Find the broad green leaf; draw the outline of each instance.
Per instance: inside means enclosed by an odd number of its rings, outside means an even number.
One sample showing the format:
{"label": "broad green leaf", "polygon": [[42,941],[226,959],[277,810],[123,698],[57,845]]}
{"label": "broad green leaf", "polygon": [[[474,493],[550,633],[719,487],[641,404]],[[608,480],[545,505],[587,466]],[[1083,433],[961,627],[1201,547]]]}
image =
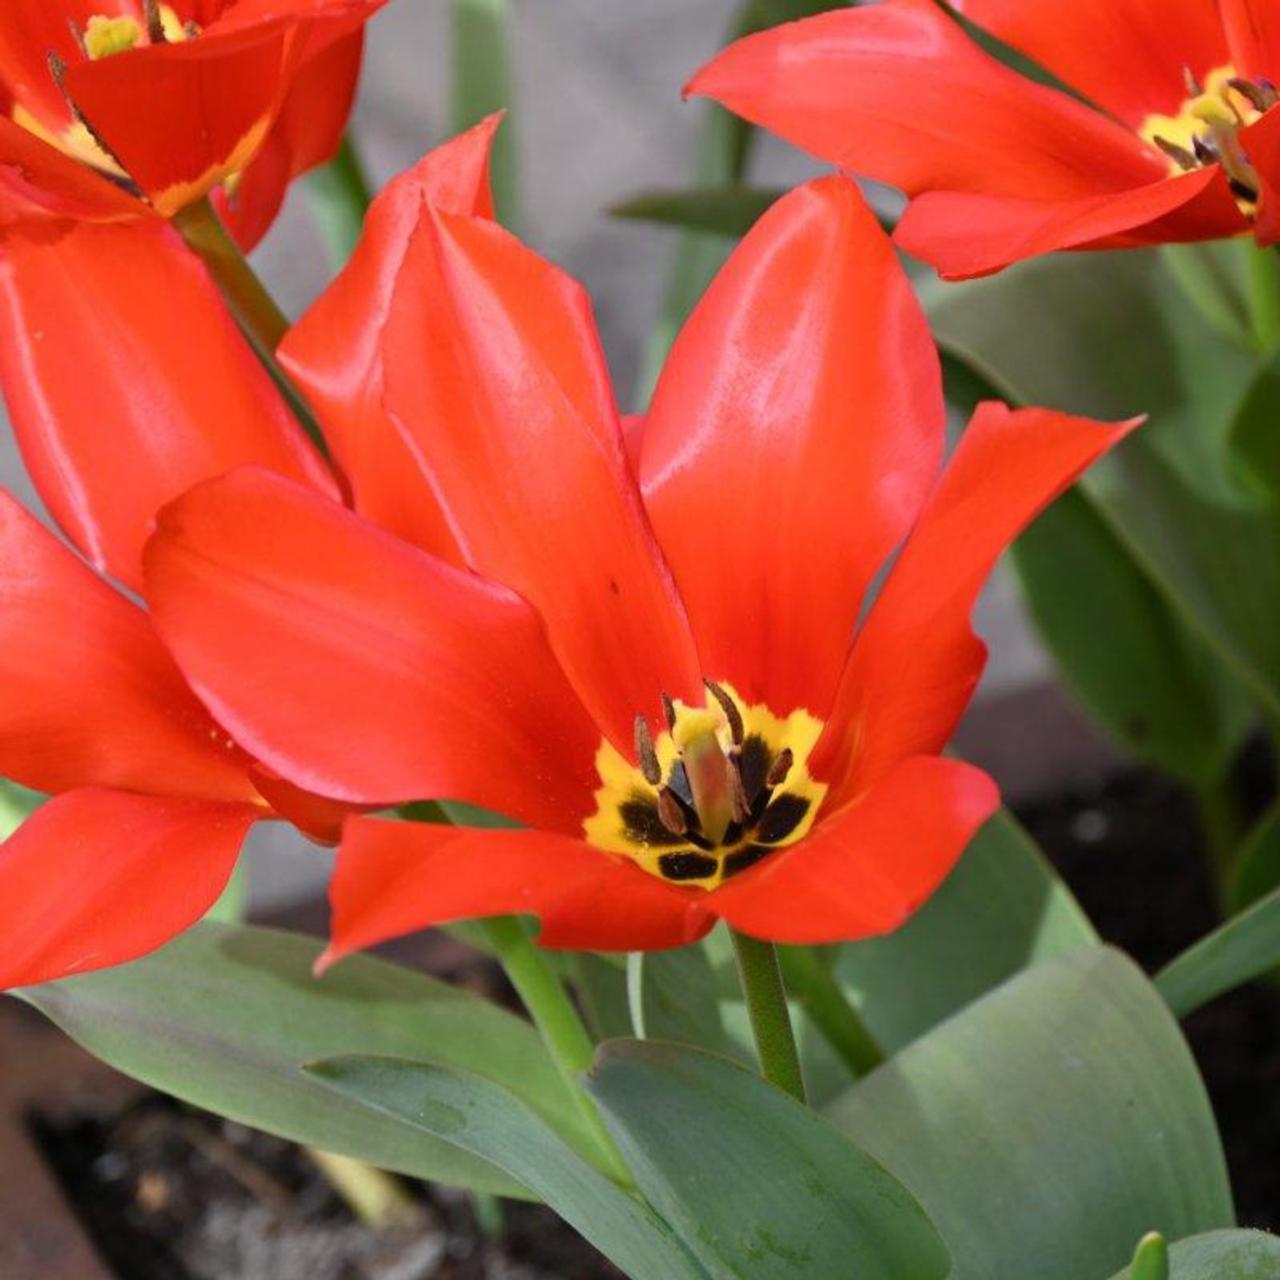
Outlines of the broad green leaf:
{"label": "broad green leaf", "polygon": [[844,946],[835,969],[881,1049],[892,1053],[1026,967],[1073,950],[1097,945],[1097,936],[1076,901],[1016,820],[1006,810],[988,823],[973,840],[955,870],[931,900],[903,928],[888,936]]}
{"label": "broad green leaf", "polygon": [[1262,365],[1232,420],[1228,440],[1233,473],[1241,487],[1260,502],[1274,504],[1280,497],[1280,353],[1276,353]]}
{"label": "broad green leaf", "polygon": [[92,1053],[130,1076],[201,1107],[287,1138],[412,1175],[504,1194],[525,1194],[507,1175],[455,1147],[405,1132],[403,1125],[371,1119],[361,1107],[341,1103],[299,1071],[303,1062],[355,1052],[417,1058],[483,1074],[513,1091],[582,1152],[592,1152],[592,1139],[585,1134],[574,1102],[532,1026],[476,995],[370,957],[352,956],[320,980],[311,975],[320,944],[309,938],[271,930],[205,922],[139,962],[17,992]]}
{"label": "broad green leaf", "polygon": [[1159,251],[1164,266],[1205,321],[1230,342],[1244,349],[1253,349],[1254,341],[1249,312],[1244,265],[1236,244],[1227,241],[1192,244],[1176,244],[1164,246]]}
{"label": "broad green leaf", "polygon": [[629,1040],[602,1045],[587,1082],[644,1194],[715,1280],[790,1280],[855,1276],[862,1280],[942,1280],[950,1270],[947,1249],[910,1193],[886,1170],[814,1113],[748,1070],[715,1055],[678,1045]]}
{"label": "broad green leaf", "polygon": [[701,187],[684,190],[658,190],[640,193],[612,207],[609,212],[617,217],[737,238],[742,237],[768,208],[785,193],[780,189],[751,187],[743,184]]}
{"label": "broad green leaf", "polygon": [[447,1142],[499,1167],[542,1199],[634,1280],[705,1280],[706,1275],[668,1228],[642,1201],[629,1195],[566,1145],[535,1113],[510,1092],[479,1076],[443,1067],[409,1061],[360,1056],[327,1059],[308,1066],[307,1073],[325,1087],[376,1114],[391,1118],[410,1132]]}
{"label": "broad green leaf", "polygon": [[348,131],[338,151],[330,161],[306,174],[303,181],[309,209],[325,246],[332,269],[336,272],[345,265],[359,240],[366,212],[372,197],[368,180],[353,135]]}
{"label": "broad green leaf", "polygon": [[1141,1238],[1128,1272],[1129,1280],[1169,1280],[1169,1255],[1167,1243],[1162,1235],[1157,1232],[1152,1232]]}
{"label": "broad green leaf", "polygon": [[1262,975],[1280,964],[1280,889],[1276,889],[1199,941],[1165,967],[1156,977],[1156,985],[1175,1014],[1180,1017],[1186,1016],[1219,995]]}
{"label": "broad green leaf", "polygon": [[[1177,1242],[1169,1248],[1169,1280],[1273,1280],[1280,1275],[1280,1238],[1259,1231],[1241,1230],[1225,1230],[1207,1233]],[[1137,1270],[1127,1268],[1113,1276],[1111,1280],[1146,1280]]]}
{"label": "broad green leaf", "polygon": [[1228,907],[1232,915],[1241,912],[1280,886],[1280,802],[1276,802],[1253,827],[1240,847],[1227,889]]}
{"label": "broad green leaf", "polygon": [[1131,1259],[1135,1240],[1151,1229],[1173,1239],[1234,1224],[1224,1158],[1208,1098],[1182,1033],[1149,981],[1125,956],[1108,948],[1073,952],[1022,974],[909,1046],[826,1108],[831,1121],[891,1169],[918,1197],[952,1251],[955,1280],[1102,1280]]}
{"label": "broad green leaf", "polygon": [[1084,483],[1113,531],[1172,605],[1259,698],[1280,711],[1280,520],[1276,510],[1242,494],[1229,463],[1228,437],[1234,413],[1254,379],[1258,359],[1220,336],[1189,305],[1156,254],[1135,251],[1116,254],[1066,255],[1021,264],[999,276],[931,290],[931,314],[936,335],[949,356],[967,363],[1008,398],[1112,419],[1148,411],[1152,420],[1109,459],[1090,470]]}
{"label": "broad green leaf", "polygon": [[1183,625],[1082,488],[1065,493],[1021,537],[1013,547],[1013,558],[1027,603],[1066,683],[1106,728],[1139,757],[1198,786],[1210,785],[1224,774],[1251,722],[1248,699]]}

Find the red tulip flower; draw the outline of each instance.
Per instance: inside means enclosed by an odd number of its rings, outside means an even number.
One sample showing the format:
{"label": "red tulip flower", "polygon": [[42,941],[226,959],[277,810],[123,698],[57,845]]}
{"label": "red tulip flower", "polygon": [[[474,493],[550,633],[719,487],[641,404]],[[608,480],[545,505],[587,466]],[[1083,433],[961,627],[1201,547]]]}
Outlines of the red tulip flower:
{"label": "red tulip flower", "polygon": [[[397,452],[345,450],[357,500],[390,507],[411,489],[440,520],[418,522],[407,541],[290,479],[249,468],[202,484],[163,510],[145,553],[145,581],[157,625],[201,699],[254,756],[301,788],[365,806],[443,797],[501,812],[521,829],[467,829],[375,818],[348,819],[333,887],[334,931],[330,957],[438,921],[516,912],[541,916],[544,945],[600,949],[663,948],[697,939],[719,917],[756,936],[795,942],[854,938],[895,928],[930,895],[998,801],[994,785],[975,768],[939,755],[985,663],[967,615],[996,557],[1028,519],[1126,430],[1042,410],[982,406],[945,471],[939,365],[921,313],[892,249],[851,182],[838,176],[804,186],[779,203],[742,243],[685,327],[669,359],[630,465],[589,305],[580,287],[488,218],[484,128],[437,152],[433,195],[417,170],[380,197],[354,264],[286,342],[285,356],[340,440],[362,413],[367,431],[395,428]],[[864,622],[859,619],[871,584],[896,550],[898,555]]]}
{"label": "red tulip flower", "polygon": [[833,11],[745,38],[724,51],[693,78],[687,91],[708,96],[828,161],[899,187],[913,198],[896,234],[900,245],[954,279],[994,271],[1014,261],[1059,249],[1104,249],[1223,238],[1251,231],[1263,246],[1280,241],[1280,17],[1272,0],[955,0],[950,6],[983,30],[1033,59],[1080,96],[1033,82],[985,53],[935,0],[887,0],[881,4]]}
{"label": "red tulip flower", "polygon": [[223,211],[245,247],[257,241],[272,221],[291,178],[331,157],[339,142],[352,101],[360,63],[364,22],[384,0],[9,0],[0,27],[0,83],[8,117],[0,120],[0,226],[33,216],[109,222],[154,214],[165,218],[217,188],[224,188]]}

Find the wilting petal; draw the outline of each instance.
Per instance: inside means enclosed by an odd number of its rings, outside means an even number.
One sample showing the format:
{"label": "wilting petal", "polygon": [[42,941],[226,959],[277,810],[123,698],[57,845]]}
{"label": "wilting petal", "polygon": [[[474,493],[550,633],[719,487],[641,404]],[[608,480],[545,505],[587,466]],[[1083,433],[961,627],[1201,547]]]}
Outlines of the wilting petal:
{"label": "wilting petal", "polygon": [[832,816],[822,818],[808,838],[758,865],[709,895],[708,905],[737,929],[756,937],[784,943],[812,944],[855,940],[889,932],[903,924],[940,886],[979,827],[999,808],[999,791],[984,773],[959,761],[933,757],[918,757],[901,760],[863,796]]}
{"label": "wilting petal", "polygon": [[153,216],[145,205],[85,165],[68,156],[5,117],[0,117],[0,230],[28,221],[42,222],[66,219],[97,222],[130,221]]}
{"label": "wilting petal", "polygon": [[140,583],[138,558],[155,509],[193,483],[251,461],[331,490],[329,474],[235,325],[204,268],[167,227],[154,222],[124,226],[67,225],[8,235],[0,262],[0,380],[28,470],[52,514],[93,563],[134,587]]}
{"label": "wilting petal", "polygon": [[468,564],[520,592],[543,615],[554,652],[588,710],[616,746],[630,754],[636,714],[660,718],[660,694],[701,702],[700,675],[682,606],[652,534],[622,444],[621,431],[588,301],[578,285],[491,221],[449,215],[431,207],[415,231],[400,275],[384,339],[386,402],[432,479]]}
{"label": "wilting petal", "polygon": [[493,134],[501,119],[495,115],[427,154],[419,163],[396,178],[372,201],[362,235],[350,262],[283,340],[278,355],[318,414],[335,456],[351,485],[356,509],[375,522],[454,563],[462,563],[456,542],[417,462],[384,409],[381,338],[410,237],[427,202],[450,212],[493,216],[488,169]]}
{"label": "wilting petal", "polygon": [[1233,62],[1237,71],[1242,75],[1280,80],[1280,15],[1273,0],[1218,0]]}
{"label": "wilting petal", "polygon": [[1221,238],[1238,234],[1247,226],[1220,167],[1213,166],[1123,192],[1095,194],[1076,199],[1053,202],[967,192],[927,192],[910,203],[893,237],[904,251],[931,263],[945,279],[960,279],[989,273],[1018,260],[1061,249],[1145,244]]}
{"label": "wilting petal", "polygon": [[888,239],[851,180],[830,177],[800,188],[767,212],[730,259],[680,334],[661,377],[645,427],[640,473],[647,509],[687,606],[705,673],[731,683],[749,703],[764,702],[782,715],[800,706],[823,718],[843,668],[864,590],[913,521],[937,471],[943,444],[944,416],[938,358],[918,303]]}
{"label": "wilting petal", "polygon": [[534,830],[485,830],[356,818],[348,820],[330,890],[332,910],[331,945],[320,963],[325,967],[347,954],[391,938],[450,921],[513,914],[535,915],[543,922],[539,938],[543,946],[610,951],[665,949],[685,945],[703,936],[714,922],[700,891],[677,888],[579,840]]}
{"label": "wilting petal", "polygon": [[1004,42],[1020,50],[1082,94],[1136,129],[1152,114],[1176,115],[1187,96],[1185,71],[1203,80],[1207,73],[1230,62],[1215,0],[1021,0],[948,0],[955,9]]}
{"label": "wilting petal", "polygon": [[506,589],[455,569],[378,529],[311,491],[258,470],[244,470],[200,486],[163,510],[145,556],[147,589],[157,625],[198,693],[242,744],[269,767],[308,791],[352,803],[387,804],[425,797],[463,800],[550,828],[577,831],[591,804],[599,737],[550,654],[539,619],[528,605]]}
{"label": "wilting petal", "polygon": [[252,807],[84,788],[59,796],[39,808],[0,848],[0,989],[32,985],[125,962],[150,953],[199,920],[217,900],[234,869],[243,839],[261,811]]}
{"label": "wilting petal", "polygon": [[900,187],[911,194],[930,189],[989,192],[1054,201],[1147,185],[1167,174],[1168,161],[1133,132],[1057,90],[1035,84],[988,56],[931,0],[890,0],[882,4],[837,10],[751,36],[732,45],[695,76],[687,91],[714,98],[732,111],[783,136],[821,158]]}
{"label": "wilting petal", "polygon": [[0,774],[42,791],[54,792],[82,786],[107,786],[205,798],[249,801],[255,793],[227,739],[193,696],[161,646],[145,614],[105,584],[7,494],[0,491]]}
{"label": "wilting petal", "polygon": [[998,403],[981,404],[894,566],[855,643],[828,726],[811,759],[812,772],[833,785],[826,803],[838,805],[861,794],[906,756],[935,754],[945,745],[972,694],[985,663],[986,647],[972,632],[968,616],[997,558],[1022,529],[1094,460],[1142,420],[1111,426],[1042,409],[1011,411]]}

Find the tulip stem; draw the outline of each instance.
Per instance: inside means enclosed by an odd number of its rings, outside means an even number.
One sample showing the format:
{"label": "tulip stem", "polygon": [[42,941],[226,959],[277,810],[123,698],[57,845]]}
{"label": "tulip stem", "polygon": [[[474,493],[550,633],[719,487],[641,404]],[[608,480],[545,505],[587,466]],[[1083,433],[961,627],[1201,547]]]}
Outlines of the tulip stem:
{"label": "tulip stem", "polygon": [[173,223],[191,249],[200,257],[223,296],[228,308],[265,367],[287,400],[299,423],[323,456],[328,459],[328,449],[318,425],[298,390],[276,359],[276,349],[290,327],[289,321],[225,227],[209,200],[205,198],[187,206],[174,216]]}
{"label": "tulip stem", "polygon": [[623,1187],[634,1186],[634,1180],[592,1100],[583,1089],[580,1079],[592,1065],[595,1047],[574,1004],[546,956],[534,943],[523,921],[516,917],[499,917],[481,921],[483,931],[540,1034],[597,1145],[606,1172]]}
{"label": "tulip stem", "polygon": [[811,947],[785,947],[780,949],[780,965],[786,985],[824,1037],[856,1078],[865,1075],[883,1062],[884,1055],[859,1014],[830,970]]}
{"label": "tulip stem", "polygon": [[740,981],[745,997],[762,1073],[765,1079],[803,1103],[807,1101],[805,1087],[789,1011],[777,949],[773,944],[755,939],[731,929]]}
{"label": "tulip stem", "polygon": [[1255,342],[1259,352],[1268,352],[1280,342],[1280,254],[1275,249],[1258,247],[1250,240],[1241,240],[1248,267],[1248,298],[1250,315]]}
{"label": "tulip stem", "polygon": [[371,198],[370,188],[363,164],[352,135],[348,131],[332,160],[307,175],[305,181],[309,207],[335,271],[345,265],[358,242]]}

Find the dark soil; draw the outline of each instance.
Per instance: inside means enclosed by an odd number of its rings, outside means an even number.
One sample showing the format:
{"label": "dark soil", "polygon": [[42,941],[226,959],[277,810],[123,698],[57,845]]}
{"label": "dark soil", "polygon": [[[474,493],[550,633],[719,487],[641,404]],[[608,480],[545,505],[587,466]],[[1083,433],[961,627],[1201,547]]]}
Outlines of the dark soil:
{"label": "dark soil", "polygon": [[[619,1274],[547,1209],[505,1202],[499,1237],[484,1235],[468,1196],[436,1187],[420,1188],[422,1221],[414,1230],[372,1232],[355,1223],[306,1155],[293,1146],[150,1095],[115,1118],[78,1118],[72,1125],[38,1125],[40,1139],[93,1239],[122,1280],[617,1280]],[[1132,772],[1087,785],[1050,801],[1021,806],[1019,815],[1054,860],[1101,933],[1152,972],[1214,927],[1216,908],[1193,808],[1180,788],[1148,773]],[[1280,1230],[1280,987],[1257,983],[1218,1000],[1189,1020],[1186,1028],[1208,1087],[1224,1140],[1242,1225]],[[502,998],[502,977],[478,966],[470,952],[438,937],[429,950],[401,956]],[[1270,763],[1253,760],[1242,773],[1251,808],[1263,803]]]}

